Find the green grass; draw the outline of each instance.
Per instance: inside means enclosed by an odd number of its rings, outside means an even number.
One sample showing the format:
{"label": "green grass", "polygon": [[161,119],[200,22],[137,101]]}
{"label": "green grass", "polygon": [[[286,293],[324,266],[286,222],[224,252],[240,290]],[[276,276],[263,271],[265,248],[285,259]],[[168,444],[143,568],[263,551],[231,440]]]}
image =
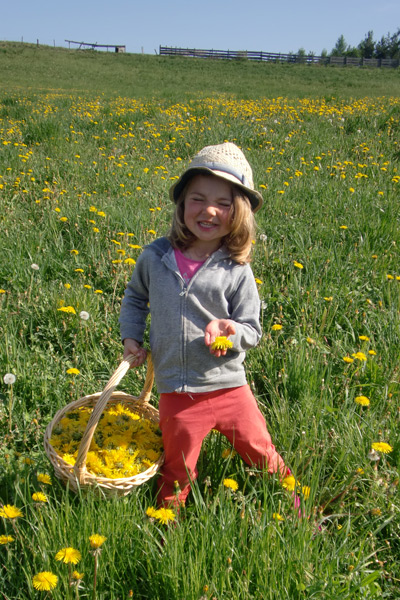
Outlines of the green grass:
{"label": "green grass", "polygon": [[[59,600],[77,597],[77,589],[68,587],[68,567],[54,560],[59,549],[71,546],[81,551],[82,559],[75,568],[84,575],[78,598],[93,598],[94,561],[88,537],[95,532],[107,536],[100,556],[96,597],[106,600],[133,598],[155,600],[244,600],[397,598],[400,578],[399,431],[400,264],[399,259],[400,112],[397,71],[335,69],[176,60],[127,55],[108,55],[4,44],[0,53],[0,79],[7,88],[0,96],[0,427],[0,498],[3,503],[19,506],[24,515],[14,522],[0,517],[0,535],[12,535],[15,541],[0,546],[0,589],[7,600],[24,600],[47,595],[33,590],[32,576],[39,571],[53,571],[60,579],[51,597]],[[169,184],[199,147],[226,139],[240,144],[254,168],[255,182],[266,200],[259,214],[253,266],[262,302],[263,341],[247,356],[246,369],[276,446],[310,495],[302,504],[307,518],[299,519],[291,497],[276,480],[246,467],[238,457],[221,458],[228,442],[213,432],[205,441],[199,464],[199,477],[175,527],[164,528],[145,512],[155,501],[155,478],[123,499],[102,500],[91,493],[72,494],[56,480],[43,448],[44,429],[59,408],[85,395],[100,391],[123,356],[117,324],[121,298],[133,267],[123,261],[137,257],[141,246],[167,231],[173,209],[168,198]],[[119,388],[136,395],[142,389],[145,369],[127,374]],[[50,473],[54,484],[44,489],[49,502],[37,507],[31,493],[40,490],[37,473]],[[372,442],[388,442],[394,450],[374,462],[369,458]],[[136,93],[132,82],[133,64],[150,73],[146,82],[141,74]],[[155,87],[150,78],[179,79],[180,86]],[[276,76],[265,94],[255,72]],[[222,485],[225,477],[236,479],[239,490],[233,493]],[[2,383],[6,372],[17,376],[13,386]],[[368,408],[354,402],[361,394],[371,399]],[[76,315],[58,311],[62,305],[75,307]],[[343,361],[361,351],[367,360]],[[70,366],[79,369],[80,375],[66,374]],[[91,315],[88,321],[79,318],[82,309]]]}
{"label": "green grass", "polygon": [[321,95],[345,98],[359,98],[366,95],[381,96],[398,96],[400,89],[400,69],[364,68],[343,68],[308,65],[261,63],[243,60],[237,61],[190,59],[152,55],[119,54],[86,50],[71,50],[11,42],[0,42],[0,83],[4,89],[20,89],[32,92],[49,92],[59,90],[74,94],[104,94],[108,97],[126,96],[140,98],[166,98],[178,102],[185,99],[195,99],[199,96],[214,94],[228,94],[239,98],[252,99],[266,97],[270,98],[286,96],[290,98]]}

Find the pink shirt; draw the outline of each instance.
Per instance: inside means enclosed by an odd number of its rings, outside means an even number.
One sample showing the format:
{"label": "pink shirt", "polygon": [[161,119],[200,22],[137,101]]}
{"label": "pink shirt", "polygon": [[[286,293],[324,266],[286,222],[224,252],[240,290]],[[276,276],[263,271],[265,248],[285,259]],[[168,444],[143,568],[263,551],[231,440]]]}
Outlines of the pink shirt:
{"label": "pink shirt", "polygon": [[180,272],[185,282],[188,283],[193,276],[205,261],[198,261],[190,259],[184,256],[180,250],[176,249],[174,251],[177,264]]}

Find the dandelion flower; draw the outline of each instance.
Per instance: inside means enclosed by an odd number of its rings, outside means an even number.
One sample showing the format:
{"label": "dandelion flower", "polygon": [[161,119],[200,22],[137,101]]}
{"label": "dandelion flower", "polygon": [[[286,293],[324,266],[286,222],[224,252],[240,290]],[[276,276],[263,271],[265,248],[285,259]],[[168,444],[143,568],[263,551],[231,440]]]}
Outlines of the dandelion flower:
{"label": "dandelion flower", "polygon": [[16,506],[12,505],[4,505],[0,510],[0,516],[7,519],[14,519],[19,517],[23,517],[23,513]]}
{"label": "dandelion flower", "polygon": [[32,494],[32,499],[36,502],[40,503],[41,502],[45,503],[48,502],[47,496],[43,493],[41,492],[37,492]]}
{"label": "dandelion flower", "polygon": [[83,579],[84,575],[84,573],[79,573],[79,572],[74,570],[71,575],[72,577],[75,581],[79,581]]}
{"label": "dandelion flower", "polygon": [[52,485],[51,478],[48,474],[40,473],[37,474],[37,479],[40,483],[48,485]]}
{"label": "dandelion flower", "polygon": [[214,342],[211,345],[211,349],[214,350],[225,350],[233,347],[233,342],[228,339],[224,336],[219,336],[217,337],[216,337]]}
{"label": "dandelion flower", "polygon": [[260,285],[261,284],[264,282],[258,278],[255,278],[255,282]]}
{"label": "dandelion flower", "polygon": [[377,443],[372,443],[372,449],[378,452],[379,452],[386,454],[392,452],[393,450],[392,446],[385,442],[375,442]]}
{"label": "dandelion flower", "polygon": [[156,516],[157,510],[153,507],[148,507],[146,510],[146,515],[150,518],[155,518]]}
{"label": "dandelion flower", "polygon": [[66,372],[67,374],[76,375],[80,374],[80,371],[76,368],[69,368]]}
{"label": "dandelion flower", "polygon": [[349,364],[354,362],[354,359],[348,356],[344,356],[346,357],[343,357],[343,361],[347,363],[349,363]]}
{"label": "dandelion flower", "polygon": [[324,300],[327,302],[331,302],[333,299],[333,297],[331,296],[329,297],[324,297]]}
{"label": "dandelion flower", "polygon": [[98,289],[93,292],[96,294],[103,294],[103,291],[99,289]]}
{"label": "dandelion flower", "polygon": [[381,516],[382,514],[382,513],[381,509],[377,507],[378,508],[373,508],[371,511],[371,515],[374,516]]}
{"label": "dandelion flower", "polygon": [[376,356],[376,351],[371,349],[371,350],[368,351],[368,354],[372,356]]}
{"label": "dandelion flower", "polygon": [[370,338],[368,336],[364,335],[360,335],[359,338],[362,341],[370,341]]}
{"label": "dandelion flower", "polygon": [[55,558],[57,561],[61,561],[67,564],[69,563],[76,564],[81,560],[81,553],[77,550],[71,547],[61,549],[56,555]]}
{"label": "dandelion flower", "polygon": [[79,253],[79,251],[75,249],[73,249],[69,252],[74,255],[78,255]]}
{"label": "dandelion flower", "polygon": [[232,479],[227,478],[223,480],[223,485],[228,489],[230,489],[234,491],[237,491],[239,486],[237,482],[236,481]]}
{"label": "dandelion flower", "polygon": [[0,535],[0,545],[5,545],[14,541],[14,539],[12,536],[8,535]]}
{"label": "dandelion flower", "polygon": [[301,263],[297,261],[293,261],[293,265],[297,268],[302,269],[304,268],[303,264],[301,264]]}
{"label": "dandelion flower", "polygon": [[58,581],[58,577],[53,573],[48,571],[44,571],[34,575],[33,580],[33,585],[37,590],[42,591],[50,591],[56,587]]}
{"label": "dandelion flower", "polygon": [[271,327],[272,331],[277,331],[281,330],[283,326],[280,324],[275,324]]}
{"label": "dandelion flower", "polygon": [[302,494],[305,500],[307,500],[309,498],[310,494],[310,487],[308,486],[302,486],[301,491]]}
{"label": "dandelion flower", "polygon": [[289,491],[294,491],[294,490],[296,486],[296,481],[294,476],[292,475],[288,475],[290,476],[285,477],[282,482],[282,487]]}
{"label": "dandelion flower", "polygon": [[57,309],[58,311],[63,312],[70,314],[76,314],[76,313],[75,309],[71,306],[64,306]]}
{"label": "dandelion flower", "polygon": [[165,525],[169,523],[170,521],[174,521],[175,519],[175,513],[170,509],[162,507],[156,511],[155,518],[161,523]]}
{"label": "dandelion flower", "polygon": [[226,459],[234,457],[236,455],[236,451],[232,448],[227,448],[223,450],[221,454],[222,458]]}
{"label": "dandelion flower", "polygon": [[15,375],[11,373],[8,373],[4,375],[3,380],[6,385],[10,385],[14,384],[16,380],[16,376]]}
{"label": "dandelion flower", "polygon": [[345,225],[341,225],[340,228],[341,229],[345,230],[345,229],[349,228]]}
{"label": "dandelion flower", "polygon": [[362,395],[355,397],[355,402],[361,405],[362,406],[368,406],[370,405],[370,401],[367,396]]}
{"label": "dandelion flower", "polygon": [[124,264],[132,265],[136,264],[136,261],[132,258],[127,258],[124,260]]}
{"label": "dandelion flower", "polygon": [[102,545],[106,540],[107,538],[101,535],[98,534],[94,534],[89,537],[90,544],[92,548],[96,549],[102,546]]}
{"label": "dandelion flower", "polygon": [[280,521],[284,521],[284,518],[278,513],[273,513],[272,518],[273,516],[273,519],[279,522]]}
{"label": "dandelion flower", "polygon": [[84,321],[86,321],[90,318],[90,314],[86,311],[82,311],[79,313],[79,317]]}
{"label": "dandelion flower", "polygon": [[359,352],[352,354],[353,357],[358,360],[362,361],[366,361],[367,359],[366,355],[362,352],[359,351]]}

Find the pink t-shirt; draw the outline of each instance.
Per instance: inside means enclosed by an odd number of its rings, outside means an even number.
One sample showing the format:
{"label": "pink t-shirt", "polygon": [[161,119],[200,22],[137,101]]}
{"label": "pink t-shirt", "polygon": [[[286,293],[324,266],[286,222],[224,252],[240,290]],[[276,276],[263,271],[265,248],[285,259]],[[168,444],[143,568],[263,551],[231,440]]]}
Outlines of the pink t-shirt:
{"label": "pink t-shirt", "polygon": [[180,250],[176,249],[174,251],[177,264],[180,272],[185,282],[188,283],[193,276],[205,261],[198,261],[190,259],[184,256]]}

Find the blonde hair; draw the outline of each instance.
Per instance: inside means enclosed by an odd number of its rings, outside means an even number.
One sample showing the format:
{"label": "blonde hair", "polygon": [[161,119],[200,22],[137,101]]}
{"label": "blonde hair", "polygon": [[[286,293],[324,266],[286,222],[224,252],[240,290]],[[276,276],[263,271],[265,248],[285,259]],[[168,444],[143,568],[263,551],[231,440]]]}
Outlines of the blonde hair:
{"label": "blonde hair", "polygon": [[[248,263],[251,259],[251,255],[253,240],[255,236],[255,221],[249,200],[237,186],[231,183],[233,200],[231,208],[231,232],[222,238],[222,243],[228,251],[232,259],[240,264]],[[186,193],[190,180],[186,184],[176,203],[176,207],[173,216],[171,228],[167,236],[170,242],[173,247],[182,250],[188,249],[197,238],[186,226],[184,220],[184,204]],[[215,175],[208,175],[212,177]]]}

